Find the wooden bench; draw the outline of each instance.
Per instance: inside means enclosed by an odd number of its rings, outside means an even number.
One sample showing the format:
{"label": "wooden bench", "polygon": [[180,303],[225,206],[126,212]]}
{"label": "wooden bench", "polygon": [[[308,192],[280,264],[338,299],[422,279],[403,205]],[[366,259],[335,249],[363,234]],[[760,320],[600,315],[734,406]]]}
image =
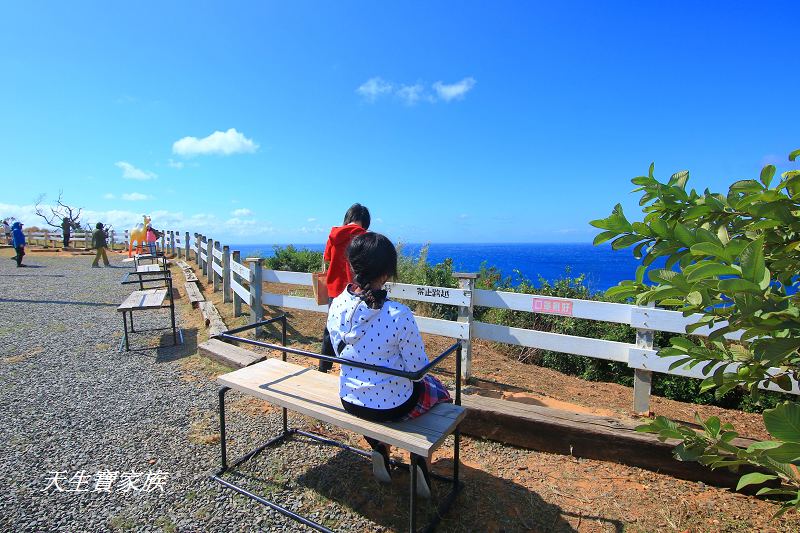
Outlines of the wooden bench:
{"label": "wooden bench", "polygon": [[[216,481],[318,531],[331,532],[328,528],[252,493],[222,478],[225,473],[292,435],[298,435],[343,448],[365,457],[371,457],[371,453],[332,440],[324,436],[288,427],[287,411],[291,410],[343,429],[349,430],[411,452],[411,465],[392,460],[393,465],[410,470],[410,502],[409,531],[416,531],[417,498],[416,494],[418,457],[430,460],[433,452],[442,445],[448,435],[454,434],[453,476],[448,478],[431,471],[431,477],[449,482],[452,486],[428,525],[429,530],[435,526],[453,502],[461,487],[459,479],[459,452],[460,432],[458,426],[465,416],[465,410],[460,404],[460,365],[461,347],[460,340],[415,374],[338,359],[306,351],[235,336],[233,333],[261,326],[279,320],[286,321],[285,315],[223,333],[220,339],[233,340],[284,352],[282,359],[270,358],[218,377],[220,426],[221,468],[211,477]],[[439,404],[420,417],[407,421],[379,423],[359,418],[346,412],[342,406],[339,395],[339,377],[285,361],[287,353],[301,355],[399,375],[414,374],[413,379],[419,379],[448,355],[455,353],[457,360],[455,404]],[[235,461],[228,463],[226,449],[226,432],[224,402],[225,393],[231,389],[269,402],[282,408],[283,432]]]}
{"label": "wooden bench", "polygon": [[[171,323],[174,344],[178,345],[178,332],[176,326],[174,300],[170,272],[159,269],[155,271],[143,271],[131,272],[125,275],[121,284],[139,284],[142,288],[144,284],[155,283],[163,283],[164,287],[137,290],[133,292],[118,306],[117,311],[123,314],[124,335],[123,340],[126,350],[130,352],[129,333],[135,333],[133,316],[133,312],[165,308],[165,300],[169,297],[168,307],[170,311]],[[152,328],[147,331],[154,331],[160,329],[171,329],[169,328]],[[131,321],[128,326],[128,317]],[[131,280],[131,277],[139,278]],[[120,350],[122,346],[121,341]]]}
{"label": "wooden bench", "polygon": [[161,270],[161,265],[157,264],[153,264],[141,265],[141,264],[136,266],[136,271],[139,272],[157,272]]}

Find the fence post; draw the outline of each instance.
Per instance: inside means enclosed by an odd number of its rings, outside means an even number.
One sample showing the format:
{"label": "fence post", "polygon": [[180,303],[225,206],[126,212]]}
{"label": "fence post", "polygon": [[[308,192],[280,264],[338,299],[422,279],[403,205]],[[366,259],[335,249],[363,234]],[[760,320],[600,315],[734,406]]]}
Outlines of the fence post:
{"label": "fence post", "polygon": [[223,303],[231,303],[231,285],[230,250],[228,245],[223,246],[223,247],[222,267],[223,271],[222,281],[223,291]]}
{"label": "fence post", "polygon": [[201,240],[201,236],[199,233],[195,233],[195,261],[200,270],[202,269],[202,265],[200,253]]}
{"label": "fence post", "polygon": [[[250,268],[252,272],[252,281],[250,284],[250,308],[251,324],[259,322],[263,319],[262,294],[263,266],[263,258],[248,258],[246,259],[250,264]],[[261,333],[261,328],[255,328],[253,336],[258,337]]]}
{"label": "fence post", "polygon": [[[218,293],[222,281],[222,277],[215,271],[213,269],[214,264],[219,264],[220,268],[223,262],[222,259],[218,259],[214,258],[211,263],[212,269],[211,268],[213,279],[213,291]],[[214,250],[221,251],[220,241],[214,241]]]}
{"label": "fence post", "polygon": [[460,288],[466,290],[469,298],[469,302],[468,306],[458,306],[458,322],[467,322],[469,330],[468,338],[462,343],[462,354],[461,371],[463,379],[468,379],[471,375],[472,351],[473,323],[473,317],[474,305],[473,307],[475,281],[478,277],[478,273],[453,273],[453,276],[458,280]]}
{"label": "fence post", "polygon": [[[241,306],[242,300],[240,296],[233,290],[233,297],[234,317],[237,317],[241,315]],[[232,252],[232,260],[240,264],[241,264],[240,255],[240,251],[237,250]],[[243,283],[240,276],[232,272],[232,276],[236,276],[234,280],[241,285]]]}
{"label": "fence post", "polygon": [[205,248],[207,256],[205,266],[207,283],[211,284],[213,280],[214,272],[212,267],[214,260],[213,253],[214,243],[213,239],[209,237],[207,240]]}
{"label": "fence post", "polygon": [[83,233],[84,241],[84,249],[87,250],[89,249],[89,240],[87,237],[87,232],[85,229]]}
{"label": "fence post", "polygon": [[[635,414],[646,415],[650,412],[649,404],[651,391],[652,375],[652,371],[640,369],[634,369],[634,394],[633,409]],[[636,347],[642,349],[653,349],[654,343],[654,331],[650,329],[636,328]],[[648,307],[653,307],[654,303],[650,303]],[[643,325],[647,326],[647,321],[643,321]],[[647,317],[646,311],[644,316]]]}
{"label": "fence post", "polygon": [[185,258],[186,262],[190,260],[190,251],[191,249],[189,237],[189,233],[187,230],[185,233],[184,246]]}
{"label": "fence post", "polygon": [[110,238],[110,248],[113,252],[114,249],[115,243],[115,231],[112,229],[109,236]]}

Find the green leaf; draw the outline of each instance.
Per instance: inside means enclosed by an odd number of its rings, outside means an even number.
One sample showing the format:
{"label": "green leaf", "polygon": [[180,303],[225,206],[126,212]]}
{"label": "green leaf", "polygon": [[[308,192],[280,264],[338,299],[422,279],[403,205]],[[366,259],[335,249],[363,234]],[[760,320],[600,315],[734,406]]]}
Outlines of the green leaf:
{"label": "green leaf", "polygon": [[595,236],[593,241],[593,245],[596,246],[605,242],[612,238],[617,237],[618,233],[611,231],[604,231]]}
{"label": "green leaf", "polygon": [[690,271],[686,268],[687,281],[692,282],[713,277],[714,278],[721,276],[737,276],[741,274],[739,270],[731,266],[726,265],[709,261],[706,261]]}
{"label": "green leaf", "polygon": [[768,409],[763,412],[764,423],[767,430],[773,438],[786,442],[800,443],[800,405],[793,402],[785,402],[772,409]]}
{"label": "green leaf", "polygon": [[692,255],[701,257],[710,256],[730,262],[730,259],[724,249],[720,246],[716,244],[707,242],[700,242],[693,245],[690,248]]}
{"label": "green leaf", "polygon": [[693,291],[688,294],[686,298],[689,303],[695,306],[701,305],[703,300],[701,293],[697,291]]}
{"label": "green leaf", "polygon": [[681,243],[687,247],[689,247],[695,243],[695,237],[687,227],[682,224],[678,223],[675,226],[674,232],[675,236]]}
{"label": "green leaf", "polygon": [[763,453],[772,459],[781,463],[787,463],[798,464],[800,461],[800,443],[792,442],[788,442],[774,448],[767,450]]}
{"label": "green leaf", "polygon": [[798,156],[800,156],[800,149],[797,149],[790,153],[789,156],[788,155],[790,161],[795,161]]}
{"label": "green leaf", "polygon": [[742,277],[757,284],[761,283],[765,274],[764,241],[763,237],[753,241],[744,248],[739,257],[742,270]]}
{"label": "green leaf", "polygon": [[761,484],[767,481],[778,479],[778,476],[764,474],[757,472],[752,473],[746,474],[740,478],[736,488],[737,491],[740,490],[746,486],[756,484]]}
{"label": "green leaf", "polygon": [[743,279],[724,279],[719,282],[719,290],[728,296],[732,296],[737,293],[743,292],[756,293],[760,294],[763,290],[757,284]]}
{"label": "green leaf", "polygon": [[776,170],[775,166],[770,164],[763,167],[760,176],[760,180],[765,187],[769,187],[772,179],[775,174]]}

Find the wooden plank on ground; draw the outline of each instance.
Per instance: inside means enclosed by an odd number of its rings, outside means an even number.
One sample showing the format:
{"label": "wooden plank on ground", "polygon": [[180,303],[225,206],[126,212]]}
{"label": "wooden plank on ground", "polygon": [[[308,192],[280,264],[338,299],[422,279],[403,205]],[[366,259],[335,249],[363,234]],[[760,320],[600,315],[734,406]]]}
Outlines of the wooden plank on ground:
{"label": "wooden plank on ground", "polygon": [[200,354],[210,358],[228,366],[235,368],[243,368],[264,360],[266,356],[254,352],[228,343],[217,339],[211,339],[199,345],[198,350]]}
{"label": "wooden plank on ground", "polygon": [[419,418],[403,422],[377,423],[355,417],[344,410],[339,397],[339,377],[276,359],[268,359],[260,363],[221,376],[217,379],[218,383],[324,422],[371,437],[427,458],[455,428],[464,416],[464,408],[450,404],[440,404]]}
{"label": "wooden plank on ground", "polygon": [[177,264],[183,273],[187,282],[197,282],[198,278],[192,269],[190,265],[189,265],[184,261],[177,261]]}
{"label": "wooden plank on ground", "polygon": [[[636,423],[603,416],[569,412],[546,407],[473,395],[462,395],[462,403],[467,409],[467,415],[461,426],[462,433],[541,451],[597,460],[610,461],[660,472],[684,479],[725,486],[734,486],[743,472],[734,474],[724,469],[713,471],[692,462],[683,462],[673,459],[672,450],[678,441],[659,442],[655,435],[635,432]],[[735,439],[734,445],[745,447],[754,442],[748,439]]]}
{"label": "wooden plank on ground", "polygon": [[188,282],[188,281],[184,284],[186,291],[186,293],[192,306],[197,307],[199,302],[206,300],[199,289],[196,282]]}
{"label": "wooden plank on ground", "polygon": [[212,302],[208,301],[203,301],[198,303],[202,312],[206,326],[209,327],[209,336],[213,337],[227,331],[227,328],[218,311]]}

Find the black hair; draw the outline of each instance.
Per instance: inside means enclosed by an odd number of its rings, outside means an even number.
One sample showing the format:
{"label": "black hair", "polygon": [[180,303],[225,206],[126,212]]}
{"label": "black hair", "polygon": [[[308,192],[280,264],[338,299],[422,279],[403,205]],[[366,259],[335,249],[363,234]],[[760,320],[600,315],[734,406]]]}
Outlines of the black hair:
{"label": "black hair", "polygon": [[347,258],[355,283],[364,290],[359,297],[366,302],[370,308],[381,308],[387,297],[387,293],[379,287],[371,287],[370,283],[380,277],[386,275],[393,279],[397,274],[397,252],[391,241],[383,235],[375,232],[367,232],[353,238],[347,249]]}
{"label": "black hair", "polygon": [[345,225],[355,222],[359,223],[364,229],[368,229],[371,221],[369,210],[364,206],[359,203],[355,203],[346,212],[343,223]]}
{"label": "black hair", "polygon": [[96,227],[96,229],[103,229],[104,225],[100,222],[97,222]]}

